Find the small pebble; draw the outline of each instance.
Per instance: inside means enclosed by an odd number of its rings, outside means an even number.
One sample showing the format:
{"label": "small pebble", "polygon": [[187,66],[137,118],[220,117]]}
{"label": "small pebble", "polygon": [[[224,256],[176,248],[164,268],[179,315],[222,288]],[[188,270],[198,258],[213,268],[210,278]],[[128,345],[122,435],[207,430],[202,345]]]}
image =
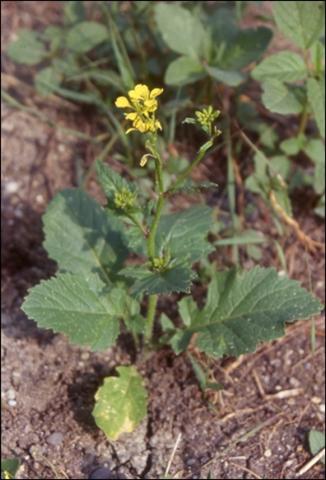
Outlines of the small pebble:
{"label": "small pebble", "polygon": [[319,410],[323,413],[325,413],[325,404],[321,404],[319,407]]}
{"label": "small pebble", "polygon": [[311,398],[312,403],[316,404],[320,404],[321,402],[321,398],[320,398],[316,396],[315,396]]}
{"label": "small pebble", "polygon": [[19,186],[18,182],[14,181],[9,181],[5,184],[5,188],[6,192],[10,194],[18,192]]}
{"label": "small pebble", "polygon": [[8,401],[8,405],[12,407],[16,406],[17,402],[15,401],[17,400],[11,399]]}
{"label": "small pebble", "polygon": [[57,446],[62,443],[62,442],[64,438],[63,434],[60,432],[53,432],[47,439],[47,443],[48,443],[54,446]]}
{"label": "small pebble", "polygon": [[264,456],[268,458],[270,458],[272,455],[272,451],[269,449],[268,449],[264,452]]}
{"label": "small pebble", "polygon": [[90,356],[89,352],[82,352],[81,357],[82,360],[88,360]]}
{"label": "small pebble", "polygon": [[43,195],[39,194],[35,197],[36,202],[42,204],[40,203],[44,203],[44,199]]}
{"label": "small pebble", "polygon": [[16,398],[16,394],[15,390],[11,388],[11,389],[8,390],[7,394],[7,398],[10,400],[14,400]]}

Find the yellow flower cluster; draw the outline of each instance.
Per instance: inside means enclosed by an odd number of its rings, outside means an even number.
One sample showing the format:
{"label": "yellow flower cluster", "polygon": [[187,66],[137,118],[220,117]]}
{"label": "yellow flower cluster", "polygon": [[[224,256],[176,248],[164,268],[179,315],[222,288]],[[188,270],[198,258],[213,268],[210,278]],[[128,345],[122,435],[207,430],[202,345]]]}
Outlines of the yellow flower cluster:
{"label": "yellow flower cluster", "polygon": [[163,89],[159,88],[155,88],[150,91],[147,85],[141,84],[137,84],[134,88],[128,92],[128,97],[121,96],[117,98],[115,104],[118,108],[129,109],[133,111],[124,114],[126,119],[132,121],[132,128],[129,128],[126,132],[127,134],[132,131],[136,130],[142,133],[150,132],[154,133],[158,130],[162,129],[161,123],[156,118],[155,113],[158,107],[158,103],[156,97],[162,94]]}

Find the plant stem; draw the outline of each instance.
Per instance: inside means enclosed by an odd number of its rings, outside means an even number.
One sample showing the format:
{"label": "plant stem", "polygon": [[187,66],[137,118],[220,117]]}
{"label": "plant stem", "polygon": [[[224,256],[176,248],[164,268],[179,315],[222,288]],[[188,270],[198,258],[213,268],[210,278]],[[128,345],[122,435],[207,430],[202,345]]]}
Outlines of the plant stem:
{"label": "plant stem", "polygon": [[[231,216],[234,233],[237,229],[238,225],[238,221],[236,213],[236,200],[235,181],[235,177],[233,161],[232,149],[232,145],[230,131],[230,125],[229,122],[226,131],[227,153],[227,187],[228,199]],[[232,249],[233,260],[237,265],[239,261],[239,253],[238,246],[234,245]]]}
{"label": "plant stem", "polygon": [[180,173],[174,183],[169,189],[169,191],[174,191],[190,174],[194,168],[198,165],[205,155],[206,154],[206,150],[200,150],[194,160],[184,171]]}
{"label": "plant stem", "polygon": [[[152,260],[155,256],[155,246],[156,234],[164,203],[164,193],[162,173],[162,167],[161,160],[158,155],[155,159],[156,181],[157,186],[159,195],[156,207],[154,218],[150,228],[150,231],[147,242],[148,257]],[[145,338],[148,343],[151,341],[158,297],[158,295],[149,295],[148,306],[146,321],[146,325]]]}
{"label": "plant stem", "polygon": [[158,295],[150,295],[148,301],[148,306],[147,310],[146,323],[145,338],[148,343],[151,341],[152,337],[154,323],[158,298]]}

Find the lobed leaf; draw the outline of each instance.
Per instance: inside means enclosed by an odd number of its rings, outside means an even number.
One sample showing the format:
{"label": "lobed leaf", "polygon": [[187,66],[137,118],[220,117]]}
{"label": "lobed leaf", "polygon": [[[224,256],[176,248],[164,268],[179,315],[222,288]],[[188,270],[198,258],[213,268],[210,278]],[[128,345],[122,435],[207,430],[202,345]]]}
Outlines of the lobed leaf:
{"label": "lobed leaf", "polygon": [[94,350],[102,350],[111,346],[115,341],[119,333],[119,319],[124,313],[122,298],[126,295],[123,290],[116,288],[109,292],[104,288],[105,284],[99,280],[95,283],[92,278],[87,279],[82,276],[69,273],[64,273],[43,282],[30,290],[28,295],[25,299],[22,308],[29,318],[35,320],[40,327],[46,328],[66,335],[73,344],[85,345],[89,346]]}
{"label": "lobed leaf", "polygon": [[217,273],[209,286],[206,306],[193,323],[192,331],[197,333],[196,343],[199,349],[211,355],[218,357],[225,355],[234,356],[253,351],[259,342],[272,340],[284,334],[285,323],[307,318],[320,312],[322,307],[319,301],[307,291],[299,286],[298,282],[279,276],[275,270],[257,267],[248,272],[238,273],[234,270]]}
{"label": "lobed leaf", "polygon": [[97,425],[105,434],[111,440],[116,440],[121,434],[133,431],[146,415],[147,411],[147,393],[144,387],[142,378],[133,366],[119,366],[116,369],[120,377],[108,377],[104,379],[104,383],[98,390],[95,396],[96,404],[92,413]]}

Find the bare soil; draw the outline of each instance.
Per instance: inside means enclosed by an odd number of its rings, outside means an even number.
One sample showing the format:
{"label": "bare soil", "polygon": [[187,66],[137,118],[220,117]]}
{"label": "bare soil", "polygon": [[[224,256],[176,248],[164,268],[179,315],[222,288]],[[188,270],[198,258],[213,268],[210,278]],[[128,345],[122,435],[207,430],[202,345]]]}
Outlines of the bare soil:
{"label": "bare soil", "polygon": [[[311,322],[300,322],[290,327],[285,337],[262,347],[255,353],[240,358],[214,361],[210,364],[212,375],[225,386],[223,391],[203,396],[186,355],[175,356],[168,348],[154,354],[139,366],[146,379],[150,396],[149,415],[135,432],[111,444],[97,428],[91,416],[94,393],[106,375],[113,373],[116,365],[139,362],[125,337],[107,353],[96,353],[70,346],[66,338],[40,329],[21,312],[20,306],[28,288],[54,273],[56,267],[43,250],[41,216],[52,197],[62,188],[76,186],[79,165],[89,166],[94,153],[88,143],[63,134],[28,114],[2,105],[2,344],[2,457],[19,457],[22,464],[17,478],[30,479],[72,478],[162,478],[180,433],[181,438],[170,469],[173,478],[210,478],[234,479],[267,478],[288,479],[297,478],[297,472],[311,457],[307,448],[307,433],[312,429],[324,430],[325,397],[324,390],[324,318],[315,318],[316,336],[315,350],[311,344]],[[3,46],[7,44],[19,27],[39,26],[60,19],[61,2],[19,2],[2,2]],[[289,233],[281,242],[285,253],[289,275],[300,281],[322,299],[324,295],[324,256],[319,252],[312,255]],[[29,96],[30,102],[36,104],[57,124],[80,130],[92,135],[92,129],[86,117],[62,104],[54,104],[47,110],[39,99]],[[255,208],[247,226],[275,236],[268,210],[254,198]],[[323,241],[323,223],[307,211],[298,207],[298,219],[303,230],[317,240]],[[212,156],[200,172],[221,184],[220,173]],[[261,264],[281,268],[276,252],[271,246],[266,246]],[[306,473],[304,479],[324,479],[323,464],[317,464]],[[16,68],[5,57],[3,68],[6,74],[15,80]],[[175,297],[161,300],[160,307],[175,313]],[[211,259],[225,266],[228,250],[224,249]],[[251,267],[254,262],[241,251],[241,261],[244,267]],[[88,186],[93,194],[99,195],[93,179]],[[204,292],[196,285],[193,294],[200,299]]]}

